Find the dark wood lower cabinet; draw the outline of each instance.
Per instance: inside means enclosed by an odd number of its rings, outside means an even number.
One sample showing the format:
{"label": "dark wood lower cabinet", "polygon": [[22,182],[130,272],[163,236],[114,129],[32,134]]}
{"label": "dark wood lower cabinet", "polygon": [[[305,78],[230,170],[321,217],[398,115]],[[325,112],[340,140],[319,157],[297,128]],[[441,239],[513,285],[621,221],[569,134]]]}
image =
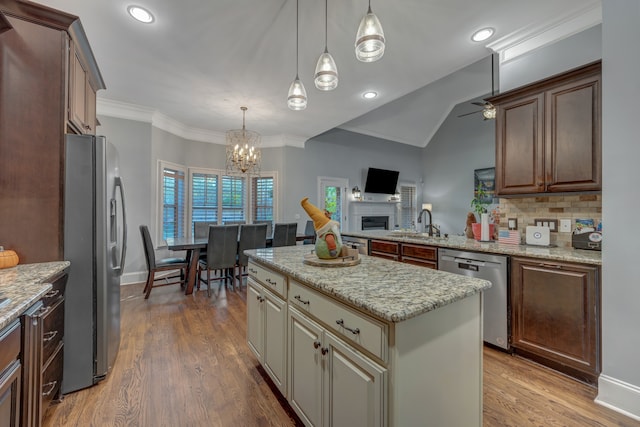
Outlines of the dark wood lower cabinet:
{"label": "dark wood lower cabinet", "polygon": [[400,245],[399,243],[381,240],[370,240],[370,255],[392,260],[397,261],[399,260],[400,252]]}
{"label": "dark wood lower cabinet", "polygon": [[0,426],[15,427],[20,426],[21,379],[22,376],[21,363],[19,358],[21,346],[21,325],[19,321],[16,321],[0,332]]}
{"label": "dark wood lower cabinet", "polygon": [[512,345],[516,353],[521,354],[590,384],[596,384],[601,367],[600,318],[600,269],[596,266],[513,257],[512,261],[511,278],[512,326]]}
{"label": "dark wood lower cabinet", "polygon": [[414,244],[402,243],[401,250],[401,258],[402,262],[420,266],[435,269],[437,269],[437,248],[435,247]]}

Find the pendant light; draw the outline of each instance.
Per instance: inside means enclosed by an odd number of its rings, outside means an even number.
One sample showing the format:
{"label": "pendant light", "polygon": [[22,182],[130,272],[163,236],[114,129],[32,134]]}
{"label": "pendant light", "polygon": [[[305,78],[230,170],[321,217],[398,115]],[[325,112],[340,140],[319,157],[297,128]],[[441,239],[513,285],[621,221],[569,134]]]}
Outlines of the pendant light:
{"label": "pendant light", "polygon": [[328,51],[327,45],[328,5],[328,0],[325,0],[325,47],[324,51],[319,58],[316,66],[314,78],[315,87],[320,90],[327,91],[335,89],[338,85],[338,74],[336,65],[334,59]]}
{"label": "pendant light", "polygon": [[307,106],[307,96],[306,91],[298,75],[299,51],[299,11],[299,0],[296,0],[296,76],[289,89],[288,96],[288,107],[293,110],[304,110]]}
{"label": "pendant light", "polygon": [[357,32],[355,44],[355,51],[357,59],[363,62],[373,62],[379,60],[383,56],[385,48],[385,39],[383,30],[377,16],[371,11],[370,0],[367,14],[362,18]]}

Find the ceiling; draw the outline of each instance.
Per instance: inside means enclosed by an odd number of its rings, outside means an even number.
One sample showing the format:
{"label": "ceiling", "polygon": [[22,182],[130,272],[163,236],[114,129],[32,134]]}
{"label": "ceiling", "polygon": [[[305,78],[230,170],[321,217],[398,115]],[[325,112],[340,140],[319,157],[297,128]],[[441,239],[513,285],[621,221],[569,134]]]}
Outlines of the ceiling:
{"label": "ceiling", "polygon": [[[317,91],[312,83],[315,64],[324,47],[324,2],[320,0],[300,0],[299,74],[308,94],[308,107],[302,111],[288,110],[286,102],[288,89],[296,74],[296,2],[292,0],[41,0],[37,2],[80,16],[107,87],[98,93],[98,111],[132,110],[146,112],[155,121],[168,122],[194,139],[215,140],[226,130],[242,127],[241,106],[247,106],[246,127],[259,133],[271,144],[301,142],[336,127],[418,146],[425,146],[436,125],[460,99],[447,99],[448,90],[434,91],[435,97],[426,100],[431,120],[426,120],[415,100],[403,112],[403,96],[414,92],[490,55],[491,42],[506,45],[506,40],[520,40],[544,32],[600,7],[600,0],[373,0],[371,5],[382,24],[387,42],[384,58],[374,63],[361,63],[354,56],[355,32],[367,8],[367,1],[330,0],[328,4],[328,48],[337,63],[340,79],[338,88],[330,92]],[[156,23],[138,24],[125,10],[131,3],[145,7],[155,15]],[[477,44],[469,39],[474,31],[487,26],[495,28],[497,33],[487,41]],[[491,92],[490,70],[487,66],[486,88],[465,98],[470,99]],[[361,95],[365,90],[374,90],[380,94],[375,100],[364,100]],[[432,111],[435,105],[442,105],[441,111]]]}

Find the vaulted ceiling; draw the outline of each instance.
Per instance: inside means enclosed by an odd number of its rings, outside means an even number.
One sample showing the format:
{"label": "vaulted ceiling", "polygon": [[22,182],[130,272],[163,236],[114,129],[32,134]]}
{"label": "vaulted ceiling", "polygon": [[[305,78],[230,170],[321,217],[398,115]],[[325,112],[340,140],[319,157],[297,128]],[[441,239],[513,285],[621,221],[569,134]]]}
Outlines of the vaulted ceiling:
{"label": "vaulted ceiling", "polygon": [[[328,0],[328,47],[337,64],[340,79],[338,89],[322,93],[313,86],[313,75],[317,59],[324,49],[325,23],[325,2],[318,0],[299,0],[300,29],[299,38],[299,75],[308,93],[308,107],[302,111],[289,110],[286,103],[288,89],[296,74],[296,2],[291,0],[141,0],[134,3],[150,10],[157,20],[151,25],[134,21],[127,13],[128,0],[41,0],[37,2],[80,16],[107,87],[98,93],[98,113],[127,117],[127,111],[147,116],[161,127],[168,126],[187,137],[216,142],[225,130],[242,127],[241,106],[248,106],[247,127],[262,134],[268,144],[296,144],[336,127],[423,147],[454,104],[491,92],[490,67],[486,66],[485,87],[464,92],[464,86],[443,78],[490,55],[492,50],[518,47],[546,32],[556,39],[598,23],[601,0],[373,0],[371,6],[383,26],[387,42],[384,58],[374,63],[361,63],[354,56],[354,43],[357,27],[368,6],[365,0]],[[484,27],[494,27],[497,33],[482,44],[471,41],[472,32]],[[380,95],[375,100],[364,100],[361,94],[372,89]],[[568,23],[571,29],[561,30]]]}

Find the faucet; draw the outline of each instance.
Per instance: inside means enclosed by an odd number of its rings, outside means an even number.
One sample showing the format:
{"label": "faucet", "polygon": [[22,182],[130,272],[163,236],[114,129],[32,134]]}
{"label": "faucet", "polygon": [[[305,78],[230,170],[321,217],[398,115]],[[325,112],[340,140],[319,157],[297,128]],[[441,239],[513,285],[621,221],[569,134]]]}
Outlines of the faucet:
{"label": "faucet", "polygon": [[425,225],[425,228],[427,228],[429,237],[433,236],[432,215],[430,210],[428,209],[422,209],[419,214],[417,220],[418,223],[422,223],[422,216],[424,212],[427,212],[429,217],[429,221],[428,225]]}

